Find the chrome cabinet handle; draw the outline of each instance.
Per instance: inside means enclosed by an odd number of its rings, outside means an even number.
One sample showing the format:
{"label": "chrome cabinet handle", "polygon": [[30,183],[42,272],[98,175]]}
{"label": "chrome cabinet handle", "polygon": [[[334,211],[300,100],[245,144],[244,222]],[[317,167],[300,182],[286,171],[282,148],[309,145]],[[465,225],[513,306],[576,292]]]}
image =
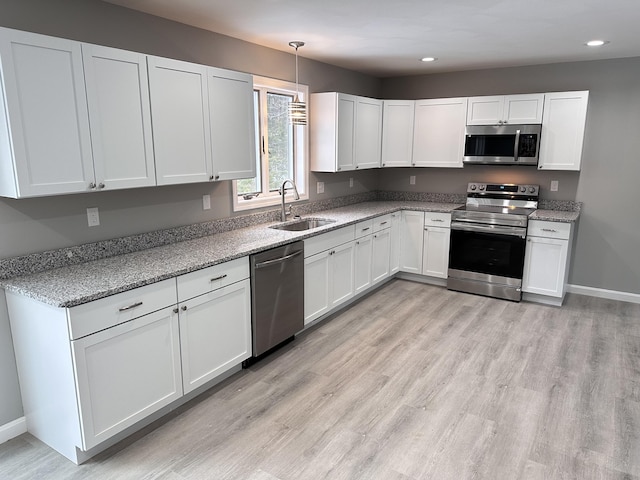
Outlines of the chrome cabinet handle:
{"label": "chrome cabinet handle", "polygon": [[363,228],[362,231],[363,232],[367,231],[371,228],[369,227],[365,227],[367,228]]}
{"label": "chrome cabinet handle", "polygon": [[92,181],[89,185],[89,189],[94,189],[96,188],[96,184],[93,182]]}
{"label": "chrome cabinet handle", "polygon": [[140,301],[128,306],[119,308],[119,311],[122,312],[138,307],[144,304],[142,303],[144,302]]}
{"label": "chrome cabinet handle", "polygon": [[227,277],[227,274],[223,274],[223,275],[213,278],[210,280],[212,282],[223,279]]}
{"label": "chrome cabinet handle", "polygon": [[385,221],[383,222],[381,222],[380,225],[385,225],[389,222]]}
{"label": "chrome cabinet handle", "polygon": [[186,311],[187,310],[187,306],[185,305],[181,307],[182,312],[183,311]]}
{"label": "chrome cabinet handle", "polygon": [[542,231],[554,233],[557,233],[557,230],[554,229],[542,228]]}
{"label": "chrome cabinet handle", "polygon": [[432,222],[438,222],[442,223],[444,221],[441,219],[431,219]]}
{"label": "chrome cabinet handle", "polygon": [[214,176],[212,174],[209,178],[210,181],[214,180]]}
{"label": "chrome cabinet handle", "polygon": [[173,313],[178,313],[179,311],[179,309],[178,308],[174,308],[173,311]]}

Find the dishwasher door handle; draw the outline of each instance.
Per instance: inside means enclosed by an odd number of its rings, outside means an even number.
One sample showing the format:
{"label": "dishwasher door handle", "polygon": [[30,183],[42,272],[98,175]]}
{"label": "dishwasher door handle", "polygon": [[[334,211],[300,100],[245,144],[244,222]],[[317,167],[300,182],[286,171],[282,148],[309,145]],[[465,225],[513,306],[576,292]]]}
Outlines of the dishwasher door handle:
{"label": "dishwasher door handle", "polygon": [[303,253],[303,252],[304,251],[300,250],[288,255],[284,256],[280,258],[275,259],[266,261],[260,263],[256,263],[254,268],[263,268],[274,264],[281,263],[287,260]]}

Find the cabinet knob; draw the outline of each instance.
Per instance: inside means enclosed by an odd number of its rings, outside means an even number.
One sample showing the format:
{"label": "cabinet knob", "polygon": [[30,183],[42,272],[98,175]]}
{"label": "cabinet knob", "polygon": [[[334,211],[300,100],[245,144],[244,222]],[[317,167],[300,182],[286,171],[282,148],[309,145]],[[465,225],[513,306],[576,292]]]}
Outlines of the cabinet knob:
{"label": "cabinet knob", "polygon": [[174,308],[173,311],[173,313],[178,313],[179,311],[179,309],[178,308]]}
{"label": "cabinet knob", "polygon": [[186,311],[187,310],[187,306],[185,305],[181,307],[182,312],[183,311]]}
{"label": "cabinet knob", "polygon": [[209,178],[210,181],[214,180],[214,176],[212,174]]}
{"label": "cabinet knob", "polygon": [[103,183],[99,183],[98,185],[98,189],[103,189],[105,188],[105,184]]}
{"label": "cabinet knob", "polygon": [[387,165],[384,163],[382,163],[383,168],[385,166]]}
{"label": "cabinet knob", "polygon": [[214,179],[215,180],[217,181],[218,179],[219,181],[220,175],[216,175]]}
{"label": "cabinet knob", "polygon": [[355,168],[358,169],[360,167],[356,165]]}
{"label": "cabinet knob", "polygon": [[93,182],[92,181],[89,185],[89,189],[94,189],[96,188],[96,184]]}

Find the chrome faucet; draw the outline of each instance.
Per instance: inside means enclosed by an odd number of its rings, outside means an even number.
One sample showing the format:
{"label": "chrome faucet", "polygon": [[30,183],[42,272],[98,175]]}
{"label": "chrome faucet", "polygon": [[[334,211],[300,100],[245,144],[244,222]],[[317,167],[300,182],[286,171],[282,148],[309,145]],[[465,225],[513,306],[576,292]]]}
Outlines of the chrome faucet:
{"label": "chrome faucet", "polygon": [[286,179],[282,184],[280,189],[280,193],[282,197],[282,202],[281,221],[286,222],[288,214],[285,209],[285,197],[286,193],[285,186],[289,182],[293,188],[294,192],[294,200],[299,200],[299,195],[294,181],[290,179]]}

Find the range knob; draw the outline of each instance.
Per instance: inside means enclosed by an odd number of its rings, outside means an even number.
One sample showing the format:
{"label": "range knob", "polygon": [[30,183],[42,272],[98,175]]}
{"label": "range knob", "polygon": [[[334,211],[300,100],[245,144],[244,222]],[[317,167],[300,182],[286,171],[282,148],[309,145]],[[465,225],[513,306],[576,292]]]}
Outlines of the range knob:
{"label": "range knob", "polygon": [[479,190],[482,191],[485,189],[485,185],[484,184],[480,184],[482,185],[479,185]]}
{"label": "range knob", "polygon": [[520,188],[520,192],[524,193],[526,191],[526,187],[522,186]]}
{"label": "range knob", "polygon": [[535,191],[535,187],[530,187],[529,190],[530,193],[534,193]]}
{"label": "range knob", "polygon": [[477,187],[476,186],[475,184],[472,184],[470,187],[471,190],[474,191],[475,191]]}

